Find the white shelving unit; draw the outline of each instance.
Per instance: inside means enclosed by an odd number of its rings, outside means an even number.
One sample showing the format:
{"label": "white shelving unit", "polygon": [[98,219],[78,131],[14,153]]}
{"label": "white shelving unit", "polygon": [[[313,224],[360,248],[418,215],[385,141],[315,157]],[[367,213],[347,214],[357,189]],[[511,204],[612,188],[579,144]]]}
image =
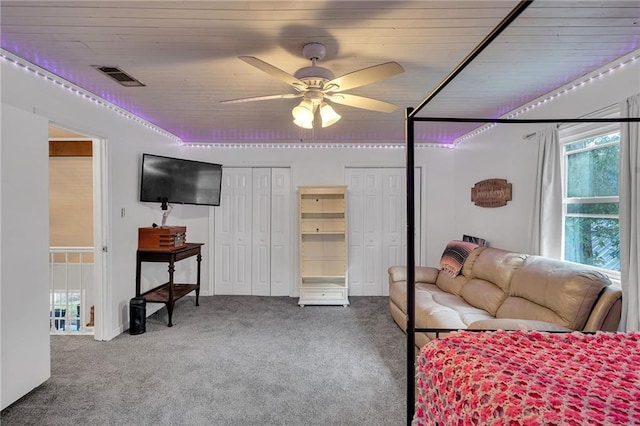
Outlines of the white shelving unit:
{"label": "white shelving unit", "polygon": [[299,199],[300,298],[299,305],[349,305],[348,294],[347,265],[347,223],[346,186],[333,186],[329,187],[298,187]]}

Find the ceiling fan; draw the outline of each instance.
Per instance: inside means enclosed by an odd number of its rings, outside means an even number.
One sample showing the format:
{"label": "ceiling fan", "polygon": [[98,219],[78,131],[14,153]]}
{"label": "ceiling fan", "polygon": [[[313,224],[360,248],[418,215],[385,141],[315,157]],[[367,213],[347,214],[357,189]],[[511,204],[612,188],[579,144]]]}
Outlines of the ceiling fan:
{"label": "ceiling fan", "polygon": [[295,124],[301,127],[309,129],[313,128],[314,118],[319,110],[322,127],[327,127],[335,123],[341,118],[327,101],[335,103],[363,109],[381,112],[393,112],[397,107],[396,105],[375,99],[344,93],[344,91],[376,82],[404,72],[402,66],[395,62],[388,62],[355,71],[336,78],[332,71],[316,64],[326,56],[326,47],[320,43],[309,43],[303,46],[303,56],[312,61],[312,65],[299,69],[292,75],[253,56],[238,56],[241,60],[278,79],[293,87],[296,93],[261,96],[220,101],[223,103],[239,103],[265,100],[302,98],[301,102],[291,110]]}

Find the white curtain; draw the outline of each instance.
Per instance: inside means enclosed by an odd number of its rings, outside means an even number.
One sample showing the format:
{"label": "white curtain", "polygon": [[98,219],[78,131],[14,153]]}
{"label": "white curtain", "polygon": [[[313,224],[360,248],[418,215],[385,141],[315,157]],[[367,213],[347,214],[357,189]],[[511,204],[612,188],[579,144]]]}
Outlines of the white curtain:
{"label": "white curtain", "polygon": [[[640,275],[639,271],[640,255],[640,232],[638,221],[640,214],[639,182],[640,166],[640,123],[636,122],[621,123],[619,198],[620,254],[621,266],[621,282],[623,294],[622,301],[623,305],[620,331],[640,331]],[[627,99],[620,104],[620,114],[622,118],[631,117],[640,117],[640,93]]]}
{"label": "white curtain", "polygon": [[530,227],[531,234],[530,253],[560,259],[561,255],[562,229],[562,200],[561,157],[558,129],[554,127],[542,130],[533,135],[538,145],[538,155],[535,182],[536,186],[534,196],[534,202]]}

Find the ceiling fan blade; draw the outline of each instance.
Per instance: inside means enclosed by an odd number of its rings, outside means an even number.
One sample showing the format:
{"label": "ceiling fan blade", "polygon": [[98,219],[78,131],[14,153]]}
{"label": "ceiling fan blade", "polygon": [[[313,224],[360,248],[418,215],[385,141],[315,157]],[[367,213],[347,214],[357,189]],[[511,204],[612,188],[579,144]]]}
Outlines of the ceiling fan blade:
{"label": "ceiling fan blade", "polygon": [[303,95],[301,92],[296,94],[289,94],[271,95],[243,98],[227,100],[220,101],[220,103],[240,103],[258,101],[277,99],[289,99],[302,97]]}
{"label": "ceiling fan blade", "polygon": [[325,94],[325,98],[336,103],[358,108],[375,111],[389,113],[396,110],[397,106],[393,104],[365,97],[341,93],[337,93],[333,94]]}
{"label": "ceiling fan blade", "polygon": [[395,62],[389,62],[377,65],[352,72],[336,78],[328,82],[324,86],[324,92],[332,92],[345,91],[354,88],[370,84],[380,80],[385,79],[404,72],[403,66]]}
{"label": "ceiling fan blade", "polygon": [[276,67],[257,58],[250,56],[239,56],[238,58],[264,72],[284,82],[289,85],[293,86],[296,90],[300,91],[306,89],[307,85],[303,82],[297,78],[290,74]]}

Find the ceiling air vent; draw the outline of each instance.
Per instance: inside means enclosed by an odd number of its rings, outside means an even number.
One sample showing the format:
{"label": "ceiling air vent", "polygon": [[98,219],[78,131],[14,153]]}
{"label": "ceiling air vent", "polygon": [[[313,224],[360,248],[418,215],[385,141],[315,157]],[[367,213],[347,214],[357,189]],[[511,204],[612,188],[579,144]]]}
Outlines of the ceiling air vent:
{"label": "ceiling air vent", "polygon": [[93,67],[107,76],[117,82],[121,85],[127,87],[141,87],[146,86],[138,80],[132,77],[120,69],[116,67],[110,66],[98,66],[94,65]]}

